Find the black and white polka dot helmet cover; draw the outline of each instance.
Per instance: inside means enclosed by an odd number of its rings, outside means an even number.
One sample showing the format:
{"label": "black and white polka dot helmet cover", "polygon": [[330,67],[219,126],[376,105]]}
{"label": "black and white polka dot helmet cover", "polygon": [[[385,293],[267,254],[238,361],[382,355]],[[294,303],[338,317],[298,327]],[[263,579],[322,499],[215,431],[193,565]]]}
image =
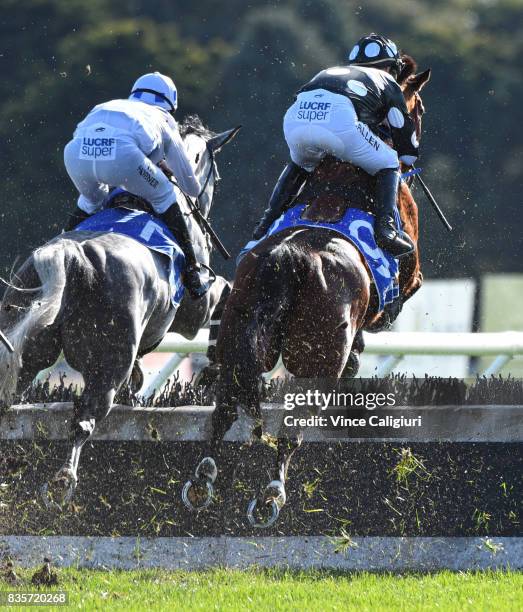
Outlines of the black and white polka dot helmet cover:
{"label": "black and white polka dot helmet cover", "polygon": [[399,67],[401,63],[400,55],[396,44],[392,41],[376,34],[371,34],[360,39],[354,46],[350,52],[348,58],[350,64],[358,64],[372,66],[396,65]]}

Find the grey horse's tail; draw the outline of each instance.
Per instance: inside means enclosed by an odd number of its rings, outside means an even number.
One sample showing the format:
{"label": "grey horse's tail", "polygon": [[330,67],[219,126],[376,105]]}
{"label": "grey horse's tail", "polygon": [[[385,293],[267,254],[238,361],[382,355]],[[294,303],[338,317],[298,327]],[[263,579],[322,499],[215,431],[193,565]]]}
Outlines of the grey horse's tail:
{"label": "grey horse's tail", "polygon": [[[67,239],[60,239],[39,248],[32,255],[33,265],[42,284],[31,292],[30,302],[26,308],[20,309],[21,314],[17,321],[5,331],[14,348],[14,352],[10,353],[0,344],[0,402],[8,404],[15,394],[18,377],[23,364],[22,359],[24,346],[28,338],[34,338],[45,328],[54,324],[64,308],[63,300],[66,283],[78,282],[85,278],[89,284],[93,282],[94,270],[84,254],[81,244]],[[22,291],[19,294],[27,299],[28,292]],[[11,287],[8,291],[17,293],[16,287]]]}

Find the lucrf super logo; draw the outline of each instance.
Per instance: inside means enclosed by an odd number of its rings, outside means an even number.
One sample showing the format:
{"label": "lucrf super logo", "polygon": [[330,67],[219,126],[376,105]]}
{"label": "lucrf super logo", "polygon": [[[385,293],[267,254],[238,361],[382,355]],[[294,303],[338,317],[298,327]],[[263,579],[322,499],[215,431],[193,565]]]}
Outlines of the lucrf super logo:
{"label": "lucrf super logo", "polygon": [[100,137],[90,137],[86,136],[83,137],[80,152],[80,159],[96,159],[113,160],[115,159],[116,145],[116,138]]}
{"label": "lucrf super logo", "polygon": [[330,120],[330,111],[332,104],[329,102],[324,102],[304,100],[299,102],[299,107],[295,118],[300,121],[306,121],[310,122],[315,121],[321,121],[325,122]]}

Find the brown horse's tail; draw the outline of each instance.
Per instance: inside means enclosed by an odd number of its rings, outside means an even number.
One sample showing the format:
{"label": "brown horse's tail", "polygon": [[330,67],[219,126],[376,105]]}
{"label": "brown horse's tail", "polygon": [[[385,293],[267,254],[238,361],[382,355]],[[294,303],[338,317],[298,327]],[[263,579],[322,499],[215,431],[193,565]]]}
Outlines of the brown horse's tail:
{"label": "brown horse's tail", "polygon": [[254,321],[255,343],[258,350],[258,356],[263,359],[268,347],[281,340],[286,330],[289,315],[292,311],[300,289],[305,286],[311,267],[310,259],[302,248],[295,243],[286,242],[275,246],[263,259],[258,270],[258,298]]}
{"label": "brown horse's tail", "polygon": [[[231,299],[227,304],[220,334],[222,338],[218,352],[221,369],[217,391],[217,406],[227,405],[237,402],[253,407],[259,405],[260,397],[260,374],[273,368],[280,352],[293,308],[299,294],[300,286],[304,285],[311,266],[310,258],[298,245],[291,243],[282,243],[271,248],[268,252],[258,255],[254,277],[246,281],[249,288],[254,287],[248,296],[248,303],[241,303],[238,296],[243,292],[232,292]],[[215,423],[215,432],[226,426],[221,416]]]}

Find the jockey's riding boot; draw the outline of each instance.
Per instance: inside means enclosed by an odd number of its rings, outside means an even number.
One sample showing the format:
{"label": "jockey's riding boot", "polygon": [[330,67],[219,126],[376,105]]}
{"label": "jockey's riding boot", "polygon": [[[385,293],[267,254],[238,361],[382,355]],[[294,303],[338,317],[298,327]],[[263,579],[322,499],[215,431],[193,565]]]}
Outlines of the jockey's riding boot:
{"label": "jockey's riding boot", "polygon": [[90,215],[81,209],[77,206],[73,213],[69,217],[68,221],[64,227],[64,232],[69,232],[76,228],[76,226],[89,217]]}
{"label": "jockey's riding boot", "polygon": [[379,247],[385,250],[395,257],[400,258],[410,253],[415,249],[414,244],[408,235],[397,228],[394,215],[394,210],[397,198],[399,182],[399,174],[397,170],[390,168],[379,171],[376,175],[376,184],[375,191],[376,199],[375,210],[376,214],[375,229],[375,239]]}
{"label": "jockey's riding boot", "polygon": [[184,254],[186,264],[183,276],[184,285],[193,299],[197,299],[203,297],[209,289],[210,285],[201,279],[200,275],[201,271],[201,266],[197,261],[189,231],[184,215],[177,202],[175,202],[163,213],[159,215],[160,219],[164,222],[176,238]]}
{"label": "jockey's riding boot", "polygon": [[268,206],[262,218],[254,229],[253,238],[257,240],[262,238],[272,224],[293,201],[306,179],[309,173],[298,165],[291,161],[284,169],[277,182],[272,193]]}

